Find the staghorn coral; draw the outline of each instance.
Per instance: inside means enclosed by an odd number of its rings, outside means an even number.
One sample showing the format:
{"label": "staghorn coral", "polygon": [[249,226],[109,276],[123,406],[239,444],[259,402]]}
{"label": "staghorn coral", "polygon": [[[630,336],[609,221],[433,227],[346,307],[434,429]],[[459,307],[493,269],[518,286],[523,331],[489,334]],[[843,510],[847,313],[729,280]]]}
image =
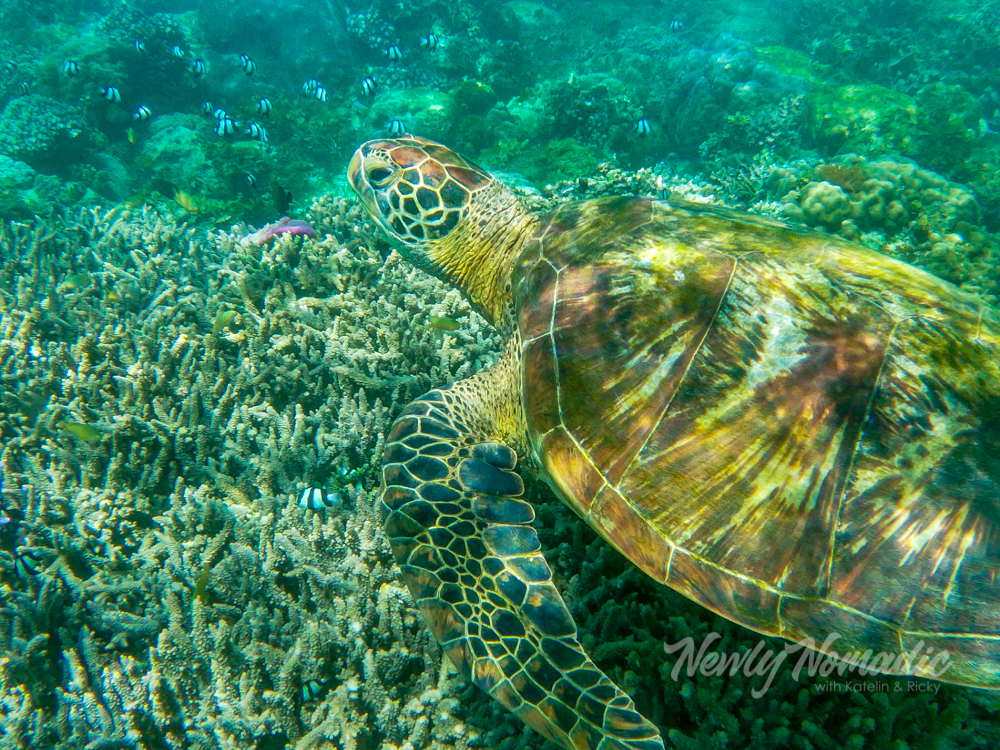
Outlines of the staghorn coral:
{"label": "staghorn coral", "polygon": [[[457,295],[388,253],[360,242],[361,218],[342,198],[316,202],[308,218],[323,239],[281,239],[264,250],[239,246],[242,228],[208,235],[148,209],[84,212],[45,224],[4,224],[0,232],[0,462],[8,524],[0,527],[0,563],[4,594],[0,699],[2,747],[235,748],[297,743],[297,747],[463,747],[476,736],[454,712],[463,684],[442,660],[399,581],[374,511],[372,471],[393,412],[434,383],[460,377],[492,361],[494,336]],[[345,507],[317,512],[300,509],[293,498],[306,486],[338,485]],[[423,323],[433,315],[464,316],[462,329],[444,334]],[[321,680],[318,700],[303,700],[302,684]],[[17,558],[32,561],[36,576],[16,571]],[[340,469],[353,469],[352,484],[345,486]]]}
{"label": "staghorn coral", "polygon": [[[395,571],[374,508],[372,473],[389,420],[411,396],[491,362],[495,341],[459,297],[368,240],[371,230],[346,200],[327,197],[315,204],[307,219],[318,229],[317,240],[285,238],[252,252],[236,242],[245,229],[207,234],[149,210],[89,212],[44,224],[2,225],[0,280],[0,477],[9,523],[0,527],[1,636],[5,659],[0,660],[0,748],[69,748],[395,748],[538,747],[539,739],[490,699],[457,678],[424,627]],[[721,620],[644,578],[542,487],[528,482],[544,547],[590,652],[661,726],[674,746],[797,747],[803,735],[816,747],[987,745],[991,707],[972,692],[946,686],[935,696],[836,694],[820,678],[797,682],[785,673],[760,702],[744,698],[760,681],[697,674],[674,683],[661,644],[720,630],[727,649],[751,648],[758,636]],[[605,166],[598,175],[525,195],[536,208],[584,196],[629,192],[702,194],[704,188],[645,170],[633,174]],[[293,498],[304,485],[342,484],[340,468],[351,468],[361,480],[343,489],[344,507],[315,512],[299,509]],[[463,320],[454,336],[421,325],[433,313]],[[14,571],[15,558],[30,555],[39,573],[25,578]],[[302,692],[313,679],[322,686],[313,701]]]}

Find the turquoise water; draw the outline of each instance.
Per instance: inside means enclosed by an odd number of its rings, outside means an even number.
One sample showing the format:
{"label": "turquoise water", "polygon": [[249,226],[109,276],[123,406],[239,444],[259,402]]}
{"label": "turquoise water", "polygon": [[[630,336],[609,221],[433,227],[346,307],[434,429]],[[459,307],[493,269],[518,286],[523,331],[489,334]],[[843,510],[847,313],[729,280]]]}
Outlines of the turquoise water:
{"label": "turquoise water", "polygon": [[[472,684],[444,654],[414,603],[383,528],[379,474],[392,424],[408,403],[430,390],[484,371],[499,358],[510,333],[380,230],[347,181],[350,159],[364,141],[411,135],[442,143],[509,186],[527,216],[595,197],[635,195],[733,208],[868,248],[944,279],[988,311],[1000,289],[1000,4],[965,2],[479,2],[140,2],[0,1],[0,710],[0,748],[345,748],[557,748]],[[588,655],[658,729],[666,748],[987,748],[1000,744],[997,693],[925,678],[796,670],[797,653],[773,671],[699,669],[682,659],[684,643],[724,655],[783,651],[786,641],[753,633],[649,579],[566,505],[535,471],[523,471],[540,545]],[[996,508],[978,529],[985,573],[963,593],[982,602],[981,630],[996,635]],[[993,466],[995,440],[982,438],[980,466]],[[893,592],[871,589],[871,609]],[[996,671],[995,649],[979,661]]]}

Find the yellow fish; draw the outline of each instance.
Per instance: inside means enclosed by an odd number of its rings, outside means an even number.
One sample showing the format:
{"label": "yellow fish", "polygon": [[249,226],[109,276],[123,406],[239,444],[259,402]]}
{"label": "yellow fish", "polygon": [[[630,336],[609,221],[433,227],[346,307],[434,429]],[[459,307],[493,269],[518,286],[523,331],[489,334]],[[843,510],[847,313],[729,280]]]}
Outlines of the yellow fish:
{"label": "yellow fish", "polygon": [[130,127],[127,132],[128,142],[134,144],[136,141],[136,135],[134,129]]}
{"label": "yellow fish", "polygon": [[195,214],[199,213],[199,208],[194,198],[182,190],[176,190],[174,193],[174,200],[183,208],[190,213]]}
{"label": "yellow fish", "polygon": [[430,327],[436,330],[447,331],[453,331],[458,329],[462,326],[458,321],[451,317],[437,316],[431,316],[429,321]]}
{"label": "yellow fish", "polygon": [[90,425],[74,422],[60,421],[56,426],[63,431],[75,438],[89,442],[94,442],[99,441],[102,437],[102,433]]}
{"label": "yellow fish", "polygon": [[218,314],[213,324],[213,334],[218,334],[229,326],[235,317],[236,312],[231,310],[223,311]]}
{"label": "yellow fish", "polygon": [[87,273],[81,273],[68,277],[63,284],[67,289],[76,289],[88,286],[90,282],[90,275]]}

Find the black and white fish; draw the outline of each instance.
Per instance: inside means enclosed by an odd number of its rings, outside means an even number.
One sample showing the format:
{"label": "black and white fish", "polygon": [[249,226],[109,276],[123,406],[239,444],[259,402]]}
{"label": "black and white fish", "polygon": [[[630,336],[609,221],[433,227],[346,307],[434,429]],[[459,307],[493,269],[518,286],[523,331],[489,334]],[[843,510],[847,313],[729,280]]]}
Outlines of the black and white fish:
{"label": "black and white fish", "polygon": [[364,95],[373,96],[379,85],[372,76],[366,76],[361,83],[361,90]]}
{"label": "black and white fish", "polygon": [[191,66],[191,73],[197,78],[201,78],[205,76],[207,69],[206,65],[203,60],[199,58],[194,60]]}
{"label": "black and white fish", "polygon": [[249,136],[259,139],[261,143],[266,143],[268,139],[266,129],[257,122],[252,122],[249,126],[246,132]]}
{"label": "black and white fish", "polygon": [[329,493],[323,488],[306,488],[300,497],[298,505],[303,508],[315,510],[324,509],[335,507],[341,504],[339,492]]}
{"label": "black and white fish", "polygon": [[80,66],[78,62],[74,60],[66,60],[63,65],[63,73],[68,77],[76,77],[80,72]]}
{"label": "black and white fish", "polygon": [[221,136],[233,135],[235,132],[235,122],[225,114],[217,121],[216,133]]}
{"label": "black and white fish", "polygon": [[402,53],[398,45],[390,45],[385,48],[384,52],[386,59],[393,63],[402,60]]}
{"label": "black and white fish", "polygon": [[395,119],[390,122],[389,129],[390,135],[397,137],[405,134],[406,130],[402,120]]}
{"label": "black and white fish", "polygon": [[30,91],[30,85],[25,81],[21,81],[20,85],[21,93],[26,96]]}
{"label": "black and white fish", "polygon": [[314,93],[319,86],[318,80],[314,79],[310,79],[303,83],[302,90],[303,93],[310,96]]}
{"label": "black and white fish", "polygon": [[145,121],[150,119],[151,114],[151,110],[146,105],[140,105],[137,109],[133,115],[133,119],[141,121]]}
{"label": "black and white fish", "polygon": [[633,131],[641,137],[648,135],[651,131],[651,125],[647,118],[643,117],[637,121]]}
{"label": "black and white fish", "polygon": [[202,105],[202,111],[204,115],[213,115],[214,111],[212,103],[209,101],[205,101]]}
{"label": "black and white fish", "polygon": [[4,68],[5,72],[9,74],[13,74],[17,69],[18,65],[16,61],[12,59],[8,59],[4,64]]}
{"label": "black and white fish", "polygon": [[133,45],[136,52],[143,55],[146,51],[145,43],[140,40],[135,40]]}
{"label": "black and white fish", "polygon": [[246,173],[245,177],[248,185],[251,188],[255,187],[257,180],[256,176],[251,173]]}
{"label": "black and white fish", "polygon": [[437,35],[432,32],[426,36],[420,38],[420,47],[426,47],[428,51],[435,52],[439,44],[439,39]]}
{"label": "black and white fish", "polygon": [[174,44],[171,50],[173,55],[178,58],[182,58],[186,55],[178,44]]}
{"label": "black and white fish", "polygon": [[226,117],[226,111],[220,108],[216,108],[212,113],[212,114],[218,121]]}
{"label": "black and white fish", "polygon": [[323,86],[317,87],[313,95],[315,99],[323,102],[327,102],[327,90]]}
{"label": "black and white fish", "polygon": [[35,553],[31,548],[22,546],[16,549],[13,555],[14,559],[14,571],[17,576],[27,578],[38,574],[40,561]]}
{"label": "black and white fish", "polygon": [[310,679],[303,682],[301,686],[301,699],[303,703],[316,700],[325,692],[327,685],[326,680]]}
{"label": "black and white fish", "polygon": [[269,117],[272,111],[272,105],[268,98],[262,98],[258,101],[256,109],[259,114],[264,117]]}
{"label": "black and white fish", "polygon": [[684,26],[684,22],[678,19],[673,19],[669,25],[669,29],[673,32],[677,32],[681,30]]}
{"label": "black and white fish", "polygon": [[116,87],[110,86],[100,87],[99,92],[106,101],[110,103],[121,103],[121,96],[120,92]]}
{"label": "black and white fish", "polygon": [[247,76],[253,76],[256,70],[256,64],[250,56],[246,54],[240,54],[240,60],[241,66],[244,72]]}

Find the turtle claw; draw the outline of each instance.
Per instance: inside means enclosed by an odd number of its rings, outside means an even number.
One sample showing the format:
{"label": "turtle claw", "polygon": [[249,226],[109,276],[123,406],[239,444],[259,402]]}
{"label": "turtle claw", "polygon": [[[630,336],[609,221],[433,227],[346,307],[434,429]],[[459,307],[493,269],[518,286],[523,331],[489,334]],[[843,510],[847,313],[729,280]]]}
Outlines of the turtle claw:
{"label": "turtle claw", "polygon": [[[466,458],[460,466],[458,473],[458,479],[466,489],[472,492],[498,496],[520,496],[524,490],[523,482],[520,476],[506,467],[500,468],[493,461],[476,458]],[[516,455],[514,460],[509,462],[511,469],[516,459]],[[478,446],[492,448],[492,445]],[[513,451],[508,448],[509,453],[514,455]],[[490,456],[496,460],[498,456]]]}
{"label": "turtle claw", "polygon": [[474,446],[471,450],[472,457],[486,462],[495,467],[502,469],[512,469],[516,466],[517,458],[516,452],[507,445],[499,443],[482,443]]}

